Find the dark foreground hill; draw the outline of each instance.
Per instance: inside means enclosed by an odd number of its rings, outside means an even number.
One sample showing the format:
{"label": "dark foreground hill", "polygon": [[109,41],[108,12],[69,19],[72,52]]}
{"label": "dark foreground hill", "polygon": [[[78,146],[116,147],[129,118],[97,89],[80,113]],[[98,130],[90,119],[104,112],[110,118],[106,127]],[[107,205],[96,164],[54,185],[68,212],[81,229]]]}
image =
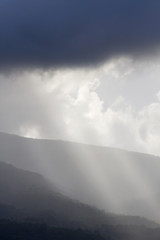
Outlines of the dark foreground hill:
{"label": "dark foreground hill", "polygon": [[29,139],[17,136],[1,133],[0,136],[0,161],[6,162],[23,169],[37,172],[41,174],[51,182],[58,190],[68,196],[103,209],[107,212],[112,212],[130,215],[137,215],[151,219],[160,223],[160,204],[160,192],[159,188],[160,184],[160,158],[150,155],[131,152],[111,148],[94,146],[90,146],[82,144],[51,140],[39,140]]}
{"label": "dark foreground hill", "polygon": [[37,222],[45,222],[53,226],[70,227],[75,228],[79,227],[84,228],[96,229],[98,227],[106,224],[111,225],[125,224],[126,225],[132,224],[133,225],[144,225],[150,227],[157,227],[158,224],[140,217],[134,217],[120,216],[112,214],[107,214],[95,208],[88,205],[83,204],[77,201],[70,199],[54,190],[52,186],[39,174],[19,169],[9,164],[4,163],[0,161],[0,218],[10,218],[19,220],[27,219],[31,219]]}
{"label": "dark foreground hill", "polygon": [[60,228],[50,227],[45,224],[40,224],[27,222],[19,222],[4,220],[0,220],[0,239],[3,240],[19,240],[17,239],[24,240],[62,240],[159,240],[160,236],[160,229],[150,229],[145,227],[125,226],[107,226],[103,229],[99,229],[96,231],[91,231],[79,229],[72,229]]}
{"label": "dark foreground hill", "polygon": [[0,163],[0,234],[0,240],[16,240],[20,239],[27,240],[39,240],[43,239],[50,240],[82,240],[104,240],[156,240],[160,239],[160,230],[159,225],[151,221],[138,217],[120,216],[112,214],[108,214],[89,206],[70,199],[62,195],[53,189],[52,185],[45,180],[40,174],[19,169],[5,163]]}
{"label": "dark foreground hill", "polygon": [[[60,228],[48,227],[47,225],[41,224],[36,224],[25,222],[27,223],[21,223],[10,221],[0,221],[0,239],[3,240],[19,240],[17,239],[24,240],[104,240],[104,238],[97,233],[93,233],[86,230],[82,230],[78,229],[76,230]],[[110,238],[106,238],[107,240]]]}

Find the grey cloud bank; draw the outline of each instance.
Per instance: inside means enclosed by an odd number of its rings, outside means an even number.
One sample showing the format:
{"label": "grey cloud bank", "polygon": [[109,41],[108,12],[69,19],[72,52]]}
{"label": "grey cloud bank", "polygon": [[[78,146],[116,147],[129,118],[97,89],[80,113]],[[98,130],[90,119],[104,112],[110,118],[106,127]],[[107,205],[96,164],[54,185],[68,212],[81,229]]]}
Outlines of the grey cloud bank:
{"label": "grey cloud bank", "polygon": [[160,31],[159,27],[160,17],[160,1],[141,0],[137,1],[133,0],[67,0],[26,0],[0,0],[0,68],[19,67],[52,67],[69,66],[74,65],[81,66],[96,64],[116,55],[134,55],[148,53],[156,50],[160,42]]}

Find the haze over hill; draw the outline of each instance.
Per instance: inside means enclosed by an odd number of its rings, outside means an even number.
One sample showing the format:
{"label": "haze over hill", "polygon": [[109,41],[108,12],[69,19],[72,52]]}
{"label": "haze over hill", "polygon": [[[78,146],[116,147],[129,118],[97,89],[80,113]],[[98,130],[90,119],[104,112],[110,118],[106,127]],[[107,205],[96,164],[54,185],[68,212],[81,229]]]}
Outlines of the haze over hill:
{"label": "haze over hill", "polygon": [[108,214],[88,205],[83,204],[78,201],[73,200],[59,193],[39,174],[16,168],[9,164],[1,162],[0,163],[0,218],[10,218],[20,220],[28,218],[32,221],[41,222],[45,222],[53,226],[62,227],[78,228],[78,227],[90,229],[95,229],[103,225],[112,225],[114,226],[120,224],[130,225],[130,224],[138,226],[144,225],[151,228],[155,228],[159,226],[159,225],[153,222],[143,218],[138,217],[120,216],[112,214]]}
{"label": "haze over hill", "polygon": [[54,191],[50,184],[39,174],[15,168],[11,165],[0,162],[0,233],[0,239],[5,240],[17,239],[21,238],[26,239],[45,239],[66,239],[106,240],[114,239],[115,240],[121,239],[125,240],[140,239],[150,240],[152,235],[152,240],[157,240],[160,235],[160,225],[146,219],[138,217],[114,215],[115,214],[107,214],[94,208],[68,198]]}
{"label": "haze over hill", "polygon": [[112,212],[124,214],[143,216],[160,222],[160,218],[159,214],[160,210],[159,206],[160,196],[159,186],[160,184],[160,158],[154,156],[126,151],[117,149],[102,147],[85,145],[76,143],[52,140],[39,140],[29,139],[17,136],[0,133],[0,160],[26,170],[34,171],[41,174],[59,191],[70,197],[95,206],[108,212]]}

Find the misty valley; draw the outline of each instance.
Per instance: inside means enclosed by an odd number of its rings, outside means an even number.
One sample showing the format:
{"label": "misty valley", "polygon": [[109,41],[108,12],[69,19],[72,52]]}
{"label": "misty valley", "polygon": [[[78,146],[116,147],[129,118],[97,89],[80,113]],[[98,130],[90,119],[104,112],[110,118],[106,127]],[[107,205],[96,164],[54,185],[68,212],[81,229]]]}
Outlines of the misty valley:
{"label": "misty valley", "polygon": [[52,239],[59,240],[63,239],[94,240],[128,240],[132,239],[145,240],[156,240],[160,239],[160,193],[159,189],[160,183],[160,158],[155,156],[111,148],[94,146],[63,141],[30,139],[4,133],[0,133],[0,239],[3,240],[32,239],[30,240]]}

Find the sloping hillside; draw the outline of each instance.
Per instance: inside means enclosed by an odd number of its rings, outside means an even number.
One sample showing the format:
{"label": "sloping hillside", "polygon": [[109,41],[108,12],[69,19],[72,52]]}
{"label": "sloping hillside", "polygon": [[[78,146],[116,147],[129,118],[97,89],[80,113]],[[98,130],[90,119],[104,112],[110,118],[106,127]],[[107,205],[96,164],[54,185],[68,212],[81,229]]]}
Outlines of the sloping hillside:
{"label": "sloping hillside", "polygon": [[144,225],[150,227],[157,227],[158,225],[152,222],[142,218],[138,217],[132,217],[118,216],[111,214],[107,214],[94,208],[81,203],[70,199],[60,194],[53,190],[45,179],[41,175],[31,172],[19,169],[16,168],[8,164],[0,162],[0,218],[3,219],[5,218],[10,219],[29,219],[33,221],[40,222],[45,222],[51,225],[56,226],[77,228],[77,227],[93,229],[96,229],[104,225],[120,225],[118,224],[130,225],[130,224],[139,226]]}
{"label": "sloping hillside", "polygon": [[82,144],[52,140],[39,140],[29,139],[17,136],[1,133],[0,136],[0,161],[6,162],[23,169],[37,172],[41,174],[47,179],[61,192],[71,197],[103,209],[107,212],[113,212],[117,213],[143,216],[160,222],[160,205],[159,207],[160,195],[159,187],[160,185],[160,158],[150,155],[137,153],[116,149],[104,147],[92,146]]}

